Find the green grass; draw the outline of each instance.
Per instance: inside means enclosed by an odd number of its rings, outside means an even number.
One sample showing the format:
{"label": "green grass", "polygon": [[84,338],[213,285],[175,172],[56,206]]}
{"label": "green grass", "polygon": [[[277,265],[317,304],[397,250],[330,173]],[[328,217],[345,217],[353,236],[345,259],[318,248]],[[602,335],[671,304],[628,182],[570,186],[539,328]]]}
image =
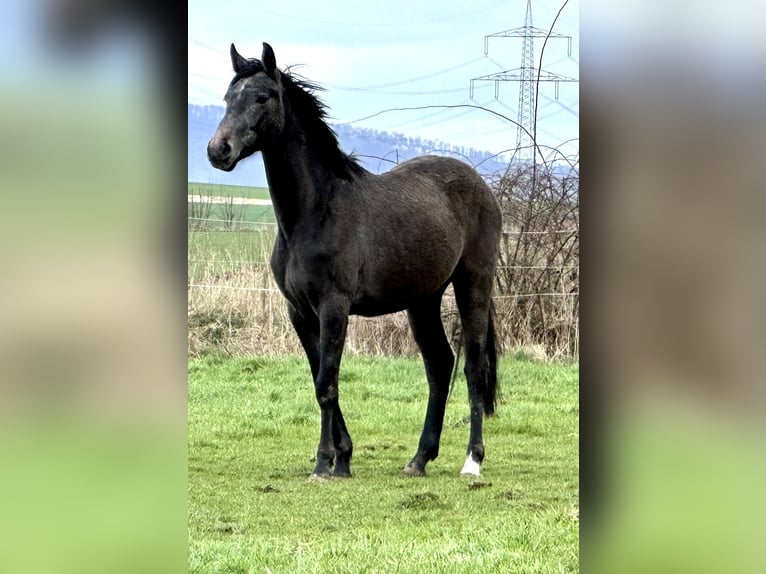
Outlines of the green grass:
{"label": "green grass", "polygon": [[231,206],[220,203],[210,203],[205,213],[197,213],[210,221],[205,223],[205,228],[222,229],[226,229],[227,223],[231,229],[240,230],[249,230],[258,229],[259,226],[251,224],[265,224],[270,225],[276,223],[276,219],[272,207],[267,205],[235,205]]}
{"label": "green grass", "polygon": [[260,231],[274,226],[276,220],[273,209],[270,205],[245,205],[221,203],[215,203],[204,199],[216,196],[220,197],[243,198],[270,199],[268,188],[260,188],[211,184],[188,183],[188,195],[202,198],[202,202],[189,202],[189,229],[190,235],[202,231]]}
{"label": "green grass", "polygon": [[415,451],[425,411],[427,388],[420,360],[344,357],[340,385],[341,406],[355,445],[351,479],[317,483],[309,482],[319,431],[319,415],[305,359],[222,358],[209,356],[189,362],[189,571],[197,573],[410,572],[424,573],[495,572],[576,572],[578,568],[578,366],[545,364],[509,358],[501,361],[502,399],[496,416],[485,422],[486,458],[479,481],[459,477],[468,436],[466,390],[461,376],[448,404],[439,458],[429,464],[426,478],[407,478],[400,473]]}
{"label": "green grass", "polygon": [[244,258],[248,261],[261,261],[268,260],[273,245],[275,233],[273,229],[265,229],[257,232],[245,231],[202,231],[190,232],[188,245],[190,257],[205,254],[212,254],[220,259]]}
{"label": "green grass", "polygon": [[206,183],[188,182],[187,186],[189,195],[215,196],[228,197],[238,197],[264,199],[270,199],[268,188],[262,187],[254,187],[216,184]]}
{"label": "green grass", "polygon": [[189,280],[193,283],[207,280],[211,277],[222,276],[240,273],[260,263],[269,261],[274,241],[275,230],[271,228],[263,228],[256,231],[188,231],[188,258]]}

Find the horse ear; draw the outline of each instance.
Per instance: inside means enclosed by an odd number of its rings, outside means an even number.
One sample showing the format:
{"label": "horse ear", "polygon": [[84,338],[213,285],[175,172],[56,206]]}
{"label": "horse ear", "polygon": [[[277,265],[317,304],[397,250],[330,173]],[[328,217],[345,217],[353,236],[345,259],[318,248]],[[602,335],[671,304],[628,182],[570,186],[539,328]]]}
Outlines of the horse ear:
{"label": "horse ear", "polygon": [[261,59],[263,65],[266,72],[269,76],[274,76],[276,69],[276,60],[274,52],[271,46],[267,43],[263,41],[263,51]]}
{"label": "horse ear", "polygon": [[234,44],[232,42],[231,46],[230,51],[232,62],[233,69],[235,73],[239,73],[247,63],[247,59],[240,55],[237,51]]}

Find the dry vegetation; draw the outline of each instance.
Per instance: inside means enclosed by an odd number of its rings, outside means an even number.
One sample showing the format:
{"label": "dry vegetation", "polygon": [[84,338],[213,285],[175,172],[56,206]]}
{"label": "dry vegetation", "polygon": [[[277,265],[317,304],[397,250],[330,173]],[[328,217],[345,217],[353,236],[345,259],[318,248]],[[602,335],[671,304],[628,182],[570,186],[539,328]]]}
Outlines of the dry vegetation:
{"label": "dry vegetation", "polygon": [[575,178],[557,178],[549,171],[538,166],[534,173],[530,170],[510,172],[497,180],[493,185],[503,210],[504,226],[500,259],[496,282],[496,305],[499,319],[497,323],[499,339],[514,347],[532,345],[541,347],[548,357],[576,357],[579,351],[579,181]]}
{"label": "dry vegetation", "polygon": [[[579,351],[578,289],[579,255],[579,188],[577,179],[556,177],[542,166],[535,169],[510,171],[491,182],[503,209],[504,227],[495,293],[497,339],[505,352],[521,349],[541,359],[576,358]],[[225,248],[206,249],[193,243],[201,227],[198,219],[190,221],[190,246],[188,308],[189,330],[189,354],[194,356],[213,351],[239,355],[275,356],[303,352],[288,320],[284,300],[274,284],[268,264],[268,241],[252,242],[240,249],[235,241]],[[347,352],[359,355],[417,355],[417,350],[404,312],[373,319],[352,316],[346,347]],[[445,329],[456,345],[460,335],[454,298],[448,289],[442,306]],[[204,215],[207,207],[198,204],[193,217]],[[259,233],[273,233],[273,227],[268,227]],[[248,231],[257,232],[257,228],[250,226]],[[252,249],[257,244],[265,248]]]}

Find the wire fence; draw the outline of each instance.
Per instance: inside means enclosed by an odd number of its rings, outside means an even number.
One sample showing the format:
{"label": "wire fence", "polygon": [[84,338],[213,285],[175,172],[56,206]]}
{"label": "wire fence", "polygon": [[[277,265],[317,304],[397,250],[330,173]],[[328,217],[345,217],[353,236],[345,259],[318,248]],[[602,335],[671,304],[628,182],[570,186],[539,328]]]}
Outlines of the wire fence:
{"label": "wire fence", "polygon": [[[547,359],[576,358],[579,353],[579,196],[576,177],[560,178],[546,171],[530,174],[528,170],[517,170],[506,174],[491,183],[505,217],[494,293],[496,337],[503,350],[526,348]],[[284,299],[273,279],[268,261],[276,230],[274,221],[246,220],[244,208],[232,204],[207,205],[197,197],[189,206],[189,228],[188,281],[189,353],[196,354],[212,351],[239,354],[277,355],[303,352],[290,324]],[[397,313],[377,318],[354,317],[350,319],[347,348],[352,353],[382,355],[416,355],[418,350],[410,333],[406,313]],[[452,292],[449,288],[443,299],[442,315],[446,330],[455,347],[460,344],[459,315]]]}

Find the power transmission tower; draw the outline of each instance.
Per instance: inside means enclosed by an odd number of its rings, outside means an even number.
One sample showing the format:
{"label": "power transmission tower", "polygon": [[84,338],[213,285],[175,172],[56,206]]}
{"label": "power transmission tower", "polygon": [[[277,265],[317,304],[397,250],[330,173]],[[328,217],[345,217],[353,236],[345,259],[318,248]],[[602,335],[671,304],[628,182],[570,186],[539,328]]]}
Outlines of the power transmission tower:
{"label": "power transmission tower", "polygon": [[487,35],[484,44],[484,54],[489,55],[489,37],[522,38],[521,67],[470,79],[470,96],[473,100],[474,83],[478,81],[493,81],[495,85],[495,99],[499,99],[499,82],[511,81],[519,83],[516,148],[518,162],[532,162],[536,159],[533,139],[536,90],[536,82],[555,82],[555,99],[559,97],[559,82],[577,82],[577,79],[540,70],[535,67],[534,52],[534,38],[555,38],[568,40],[568,55],[571,55],[572,37],[550,32],[534,27],[532,21],[531,0],[527,0],[524,26]]}

